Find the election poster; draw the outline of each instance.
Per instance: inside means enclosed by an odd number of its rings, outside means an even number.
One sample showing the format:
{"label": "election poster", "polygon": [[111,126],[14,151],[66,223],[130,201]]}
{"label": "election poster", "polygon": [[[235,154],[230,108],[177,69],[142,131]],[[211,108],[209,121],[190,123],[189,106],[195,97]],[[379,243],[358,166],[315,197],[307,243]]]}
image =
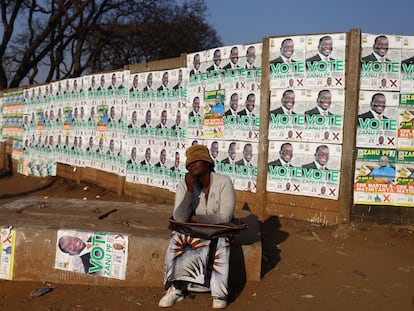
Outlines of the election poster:
{"label": "election poster", "polygon": [[14,258],[15,254],[16,232],[11,226],[7,227],[0,227],[0,248],[1,252],[0,257],[0,279],[12,280],[13,278]]}
{"label": "election poster", "polygon": [[57,237],[54,268],[56,269],[116,279],[125,280],[128,255],[128,235],[117,233],[81,231],[62,229],[57,230]]}
{"label": "election poster", "polygon": [[269,159],[267,177],[267,191],[271,192],[310,196],[337,200],[339,195],[340,169],[342,146],[340,145],[278,141],[269,141]]}
{"label": "election poster", "polygon": [[376,184],[387,184],[391,185],[395,183],[396,177],[396,173],[395,169],[397,153],[395,149],[360,148],[357,148],[356,159],[355,183]]}
{"label": "election poster", "polygon": [[305,88],[305,76],[306,72],[305,65],[305,55],[306,45],[305,36],[294,36],[290,37],[286,37],[270,38],[269,56],[270,70],[270,89],[279,88],[283,89],[292,88]]}
{"label": "election poster", "polygon": [[187,61],[188,67],[187,65],[188,73],[188,86],[189,90],[195,88],[199,88],[201,90],[202,87],[206,85],[207,78],[206,69],[205,67],[207,63],[206,55],[206,51],[201,51],[199,52],[187,54]]}
{"label": "election poster", "polygon": [[306,73],[304,85],[308,88],[336,88],[343,89],[345,86],[345,59],[346,37],[346,33],[340,33],[338,34],[308,35],[305,39],[305,63]]}
{"label": "election poster", "polygon": [[128,140],[129,144],[127,146],[128,154],[128,158],[126,161],[126,182],[135,183],[139,182],[138,181],[138,177],[137,175],[139,171],[139,165],[137,155],[137,150],[136,143],[132,140]]}
{"label": "election poster", "polygon": [[203,137],[203,127],[202,123],[204,111],[205,111],[204,98],[203,94],[199,93],[195,93],[189,92],[188,105],[189,109],[186,111],[188,112],[187,116],[188,120],[187,122],[188,126],[187,131],[187,136],[191,138]]}
{"label": "election poster", "polygon": [[401,92],[400,97],[399,107],[398,128],[398,149],[414,150],[414,93],[406,94],[402,94]]}
{"label": "election poster", "polygon": [[216,90],[206,91],[204,94],[204,103],[203,126],[203,130],[204,136],[209,137],[224,137],[224,115],[225,109],[224,102],[226,98],[225,90]]}
{"label": "election poster", "polygon": [[373,90],[396,91],[400,91],[401,45],[401,37],[392,35],[376,35],[363,33],[361,40],[361,62],[360,85],[361,89],[366,90]]}
{"label": "election poster", "polygon": [[242,141],[238,143],[238,155],[236,163],[235,161],[236,170],[236,174],[234,180],[234,186],[236,190],[247,191],[255,193],[256,192],[257,174],[258,147],[258,143]]}
{"label": "election poster", "polygon": [[389,148],[393,149],[397,147],[397,140],[399,101],[399,92],[389,92],[365,91],[361,90],[359,96],[359,107],[357,119],[357,147],[366,147]]}
{"label": "election poster", "polygon": [[414,150],[397,150],[396,174],[396,178],[397,186],[398,193],[402,193],[404,195],[399,195],[396,201],[399,205],[414,207]]}
{"label": "election poster", "polygon": [[414,154],[412,150],[381,149],[373,148],[357,148],[355,172],[354,199],[354,204],[390,205],[407,206],[413,206],[414,202]]}
{"label": "election poster", "polygon": [[231,179],[236,190],[256,192],[257,169],[258,147],[258,143],[255,143],[243,141],[228,141],[209,139],[201,140],[198,143],[206,145],[209,148],[210,154],[215,164],[215,171],[221,174],[226,175]]}
{"label": "election poster", "polygon": [[246,77],[246,81],[255,81],[258,77],[260,81],[261,76],[259,69],[261,69],[262,57],[262,43],[256,43],[252,44],[247,44],[243,45],[242,50],[242,54],[240,57],[241,64],[243,68],[248,70],[244,76]]}
{"label": "election poster", "polygon": [[280,89],[272,89],[270,96],[270,106],[269,129],[268,136],[270,140],[282,140],[287,139],[297,141],[302,141],[304,138],[303,132],[305,124],[305,117],[304,113],[305,109],[305,104],[308,99],[306,90]]}
{"label": "election poster", "polygon": [[270,107],[269,130],[269,139],[274,140],[279,140],[288,139],[292,141],[308,141],[332,143],[342,143],[342,136],[344,105],[344,91],[336,89],[300,89],[296,90],[288,89],[273,89],[271,92]]}
{"label": "election poster", "polygon": [[255,142],[259,142],[260,112],[260,92],[245,91],[240,93],[240,100],[243,102],[237,113],[236,119],[235,132],[225,134],[226,137],[234,137],[235,139],[248,141]]}
{"label": "election poster", "polygon": [[401,40],[402,41],[401,58],[401,92],[412,92],[414,89],[414,36],[403,36]]}
{"label": "election poster", "polygon": [[303,132],[304,140],[309,141],[319,141],[329,143],[342,143],[342,135],[343,121],[345,97],[344,90],[340,89],[321,89],[317,90],[313,89],[306,92],[306,99],[304,109],[304,119],[305,123]]}

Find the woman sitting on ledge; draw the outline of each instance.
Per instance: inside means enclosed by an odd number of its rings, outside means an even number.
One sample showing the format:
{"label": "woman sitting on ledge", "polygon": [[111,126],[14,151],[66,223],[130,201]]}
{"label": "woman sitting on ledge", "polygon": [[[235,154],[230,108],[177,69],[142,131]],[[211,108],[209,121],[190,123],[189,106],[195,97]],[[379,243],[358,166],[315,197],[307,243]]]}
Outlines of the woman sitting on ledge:
{"label": "woman sitting on ledge", "polygon": [[[183,300],[187,291],[211,291],[214,309],[222,309],[227,306],[230,245],[230,239],[226,237],[221,237],[210,240],[201,239],[173,231],[166,254],[164,273],[164,284],[167,291],[159,303],[159,307],[169,307]],[[229,177],[214,173],[214,162],[209,154],[208,148],[203,145],[193,145],[186,150],[186,167],[188,171],[185,176],[185,180],[181,181],[177,189],[173,214],[174,220],[182,222],[196,222],[212,224],[218,224],[229,223],[233,218],[235,206],[235,190]]]}

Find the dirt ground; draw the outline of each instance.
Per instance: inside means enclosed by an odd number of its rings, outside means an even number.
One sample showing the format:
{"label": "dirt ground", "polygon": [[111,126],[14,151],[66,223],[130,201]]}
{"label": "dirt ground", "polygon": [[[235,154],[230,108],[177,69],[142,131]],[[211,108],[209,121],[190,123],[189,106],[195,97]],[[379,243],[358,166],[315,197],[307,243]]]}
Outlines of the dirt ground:
{"label": "dirt ground", "polygon": [[[271,217],[261,224],[263,245],[262,268],[262,278],[260,282],[248,282],[244,284],[230,280],[230,303],[227,310],[316,310],[362,310],[366,311],[399,310],[414,310],[414,228],[361,223],[325,227],[297,220]],[[83,286],[0,280],[0,310],[157,310],[159,300],[163,293],[162,283],[159,287],[123,287]],[[84,187],[88,185],[87,199],[92,200],[99,196],[99,200],[114,201],[136,201],[132,198],[122,197],[93,185],[83,183],[78,185],[70,181],[57,178],[53,184],[48,186],[52,179],[47,180],[16,175],[0,178],[0,205],[9,201],[22,198],[13,194],[27,192],[23,195],[30,195],[81,199],[85,197]],[[209,294],[192,294],[182,301],[169,310],[211,310],[211,299]],[[53,286],[53,290],[42,296],[30,298],[30,292],[48,285]]]}

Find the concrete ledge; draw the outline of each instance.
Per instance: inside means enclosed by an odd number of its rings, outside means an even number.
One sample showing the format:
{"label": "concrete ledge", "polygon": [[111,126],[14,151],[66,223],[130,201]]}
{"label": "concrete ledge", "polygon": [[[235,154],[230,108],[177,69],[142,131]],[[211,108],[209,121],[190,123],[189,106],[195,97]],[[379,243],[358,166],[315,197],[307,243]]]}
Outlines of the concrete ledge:
{"label": "concrete ledge", "polygon": [[[148,286],[160,286],[163,282],[163,276],[164,258],[170,235],[167,218],[173,213],[171,205],[152,204],[121,202],[88,201],[71,199],[44,199],[40,197],[30,197],[0,206],[0,227],[11,226],[16,230],[16,238],[13,277],[15,281],[43,281],[59,283],[97,285]],[[57,229],[73,229],[81,231],[99,231],[129,234],[128,260],[125,280],[121,280],[58,270],[54,268]],[[261,270],[261,241],[258,221],[256,217],[248,212],[239,210],[235,214],[248,224],[249,228],[237,237],[234,242],[233,248],[241,248],[243,258],[233,256],[232,265],[240,265],[238,271],[245,269],[246,281],[259,281]],[[118,210],[101,220],[97,217],[114,209]]]}

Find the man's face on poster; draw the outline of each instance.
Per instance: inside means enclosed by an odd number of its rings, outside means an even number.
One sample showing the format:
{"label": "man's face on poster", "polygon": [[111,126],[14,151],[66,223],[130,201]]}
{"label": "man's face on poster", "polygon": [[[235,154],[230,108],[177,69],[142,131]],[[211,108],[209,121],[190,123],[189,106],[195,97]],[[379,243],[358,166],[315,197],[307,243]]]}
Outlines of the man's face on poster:
{"label": "man's face on poster", "polygon": [[295,93],[292,91],[285,91],[282,98],[282,105],[288,110],[292,110],[294,106],[295,102]]}
{"label": "man's face on poster", "polygon": [[327,36],[322,39],[318,47],[319,52],[324,56],[327,57],[332,53],[333,47],[333,41],[331,37]]}
{"label": "man's face on poster", "polygon": [[371,104],[371,109],[378,114],[382,114],[384,112],[386,105],[386,100],[384,95],[382,94],[375,94],[373,98]]}
{"label": "man's face on poster", "polygon": [[291,58],[294,52],[294,44],[293,40],[289,39],[285,39],[287,40],[283,41],[282,45],[280,49],[281,55],[282,55],[287,58]]}
{"label": "man's face on poster", "polygon": [[332,100],[331,92],[328,90],[320,92],[320,93],[317,100],[318,101],[318,105],[321,109],[326,111],[327,110],[330,108],[331,104],[331,98]]}
{"label": "man's face on poster", "polygon": [[384,36],[379,36],[381,37],[377,37],[374,43],[373,49],[375,53],[376,53],[380,56],[383,57],[387,54],[389,46],[389,42],[388,38]]}
{"label": "man's face on poster", "polygon": [[235,112],[238,108],[238,98],[239,98],[237,93],[233,93],[235,94],[232,94],[230,104],[230,106]]}
{"label": "man's face on poster", "polygon": [[327,163],[329,159],[329,149],[325,147],[320,147],[318,151],[315,154],[315,161],[319,163],[320,165],[325,166]]}

